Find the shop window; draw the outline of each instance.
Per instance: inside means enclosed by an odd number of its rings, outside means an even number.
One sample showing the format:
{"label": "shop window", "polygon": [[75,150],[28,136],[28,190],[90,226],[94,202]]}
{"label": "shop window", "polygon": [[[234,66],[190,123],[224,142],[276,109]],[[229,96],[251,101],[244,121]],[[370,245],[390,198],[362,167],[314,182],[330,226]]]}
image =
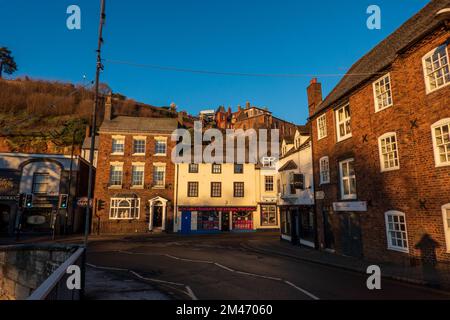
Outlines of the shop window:
{"label": "shop window", "polygon": [[261,208],[261,225],[264,226],[276,226],[277,224],[277,209],[276,205],[262,205]]}
{"label": "shop window", "polygon": [[111,198],[110,215],[110,219],[115,220],[122,220],[139,219],[140,205],[140,198]]}

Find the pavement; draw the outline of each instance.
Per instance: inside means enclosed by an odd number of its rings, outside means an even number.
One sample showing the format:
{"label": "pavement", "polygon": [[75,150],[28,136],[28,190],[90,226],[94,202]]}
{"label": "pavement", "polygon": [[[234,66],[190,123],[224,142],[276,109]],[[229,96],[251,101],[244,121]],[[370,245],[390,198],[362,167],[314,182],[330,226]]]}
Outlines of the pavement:
{"label": "pavement", "polygon": [[[368,290],[366,283],[367,279],[366,268],[371,263],[351,258],[305,248],[301,248],[279,240],[279,234],[267,232],[246,234],[184,235],[148,234],[125,236],[91,237],[89,243],[87,259],[92,272],[102,272],[101,277],[97,275],[91,278],[106,278],[93,286],[88,283],[88,292],[93,292],[92,299],[122,298],[127,299],[235,300],[360,300],[437,299],[450,300],[450,293],[425,286],[423,284],[431,285],[435,275],[424,280],[427,270],[402,268],[389,265],[380,265],[382,272],[381,290]],[[60,242],[82,242],[81,236],[56,240]],[[435,271],[443,279],[449,276]],[[98,294],[102,292],[107,292],[106,297]],[[115,281],[113,285],[109,285],[111,279]]]}

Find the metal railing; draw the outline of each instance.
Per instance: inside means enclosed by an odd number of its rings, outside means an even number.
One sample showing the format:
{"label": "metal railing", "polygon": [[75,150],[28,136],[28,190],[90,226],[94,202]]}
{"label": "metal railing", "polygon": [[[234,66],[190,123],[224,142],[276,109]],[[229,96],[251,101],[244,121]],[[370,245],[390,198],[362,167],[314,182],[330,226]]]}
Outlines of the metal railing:
{"label": "metal railing", "polygon": [[[26,300],[80,300],[83,294],[84,280],[84,269],[85,249],[84,247],[80,247],[45,280]],[[79,267],[81,271],[81,290],[74,289],[72,290],[67,287],[67,278],[72,275],[67,273],[67,269],[74,264]]]}

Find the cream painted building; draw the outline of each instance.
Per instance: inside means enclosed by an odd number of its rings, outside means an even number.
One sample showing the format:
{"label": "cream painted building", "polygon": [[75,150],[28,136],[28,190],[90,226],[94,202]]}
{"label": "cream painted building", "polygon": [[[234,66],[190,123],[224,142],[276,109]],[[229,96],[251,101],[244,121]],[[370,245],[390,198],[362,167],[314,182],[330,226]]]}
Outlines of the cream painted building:
{"label": "cream painted building", "polygon": [[218,164],[205,163],[195,164],[185,164],[176,164],[175,183],[175,203],[176,217],[174,225],[174,231],[184,233],[204,233],[226,231],[250,231],[266,229],[279,229],[279,219],[276,207],[277,194],[276,185],[276,170],[249,163],[241,164],[232,164],[228,163]]}

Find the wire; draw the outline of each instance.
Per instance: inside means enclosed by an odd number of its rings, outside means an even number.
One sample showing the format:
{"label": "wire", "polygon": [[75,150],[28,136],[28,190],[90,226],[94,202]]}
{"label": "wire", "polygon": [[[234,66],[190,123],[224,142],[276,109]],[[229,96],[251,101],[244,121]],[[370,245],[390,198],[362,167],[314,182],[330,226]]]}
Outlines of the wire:
{"label": "wire", "polygon": [[107,59],[103,59],[103,61],[113,64],[134,66],[135,67],[155,69],[159,70],[168,71],[188,73],[202,74],[217,75],[232,76],[251,77],[262,77],[285,78],[315,77],[329,77],[352,76],[364,76],[379,75],[386,74],[381,72],[371,73],[351,73],[309,74],[289,74],[255,73],[227,72],[194,69],[164,66],[148,64],[144,64],[126,61],[118,60]]}

